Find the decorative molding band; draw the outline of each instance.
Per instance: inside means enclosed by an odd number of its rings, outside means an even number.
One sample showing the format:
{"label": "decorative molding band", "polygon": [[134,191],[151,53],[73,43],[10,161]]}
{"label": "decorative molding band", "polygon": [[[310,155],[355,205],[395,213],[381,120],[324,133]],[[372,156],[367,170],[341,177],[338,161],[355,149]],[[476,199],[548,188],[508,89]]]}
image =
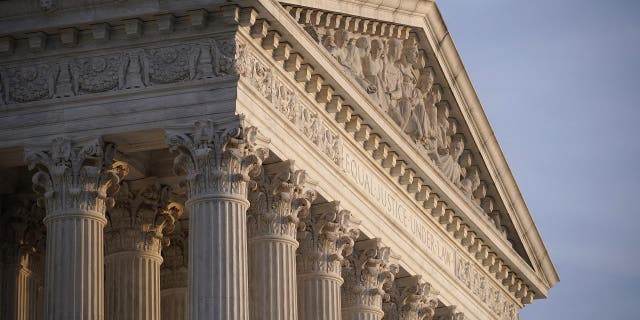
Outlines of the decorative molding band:
{"label": "decorative molding band", "polygon": [[341,165],[343,158],[342,142],[340,135],[336,133],[325,124],[322,118],[314,108],[307,105],[296,89],[292,88],[272,70],[268,63],[262,61],[251,46],[238,38],[238,68],[240,75],[248,80],[249,84],[255,88],[271,105],[289,121],[337,166]]}
{"label": "decorative molding band", "polygon": [[151,46],[135,49],[127,49],[120,52],[63,58],[37,63],[25,63],[0,66],[0,105],[9,105],[44,100],[66,98],[106,92],[120,91],[166,84],[232,76],[237,75],[235,39],[210,37],[202,39],[165,46]]}
{"label": "decorative molding band", "polygon": [[398,126],[408,136],[415,147],[450,181],[468,198],[485,213],[485,218],[491,221],[502,235],[507,240],[507,227],[503,225],[502,214],[498,209],[494,197],[499,198],[494,190],[490,190],[491,182],[482,181],[480,177],[485,170],[484,163],[479,167],[476,163],[481,160],[474,159],[472,150],[465,149],[465,142],[473,144],[473,139],[467,139],[460,129],[460,122],[453,114],[453,106],[443,98],[447,85],[435,83],[437,67],[428,66],[427,49],[419,47],[418,35],[411,27],[370,20],[309,8],[286,6],[285,8],[313,39],[329,53],[347,74],[351,75],[374,104]]}
{"label": "decorative molding band", "polygon": [[[432,188],[424,184],[424,179],[416,176],[415,171],[407,167],[406,162],[400,159],[396,153],[374,133],[369,125],[363,123],[363,118],[355,114],[352,107],[345,104],[344,98],[336,94],[333,86],[325,81],[320,74],[314,73],[315,67],[305,63],[302,55],[295,50],[267,20],[260,19],[255,10],[243,7],[240,11],[240,21],[247,21],[239,31],[254,39],[265,51],[271,51],[275,62],[283,64],[284,70],[288,72],[329,114],[333,114],[337,123],[344,125],[345,131],[353,135],[355,141],[363,147],[365,151],[371,152],[372,157],[396,179],[416,201],[422,203],[425,215],[430,216],[455,239],[459,240],[462,246],[475,256],[478,264],[485,266],[489,272],[494,274],[496,280],[503,282],[505,290],[509,291],[524,304],[530,303],[535,295],[511,269],[492,251],[460,217],[455,214]],[[267,63],[262,63],[261,68],[257,68],[256,75],[261,75],[262,82],[252,82],[268,100],[278,102],[278,99],[273,99],[274,93],[273,86],[269,86],[270,80],[264,80],[271,70]],[[253,53],[240,55],[261,62]],[[240,75],[246,75],[247,70],[243,70]],[[239,62],[241,66],[246,64]],[[249,74],[249,77],[257,77]],[[293,8],[286,7],[291,11]],[[341,163],[342,159],[335,164]]]}

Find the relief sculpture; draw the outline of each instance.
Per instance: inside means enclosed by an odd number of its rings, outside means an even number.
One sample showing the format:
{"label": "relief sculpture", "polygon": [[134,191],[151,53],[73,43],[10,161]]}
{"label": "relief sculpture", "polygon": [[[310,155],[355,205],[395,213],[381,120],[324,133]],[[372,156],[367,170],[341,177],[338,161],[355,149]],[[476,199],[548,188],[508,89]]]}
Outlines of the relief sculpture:
{"label": "relief sculpture", "polygon": [[0,66],[0,105],[4,104],[8,105],[50,99],[54,99],[121,90],[144,88],[149,86],[233,75],[238,73],[236,63],[236,39],[203,39],[199,41],[169,46],[132,49],[110,54],[70,57],[47,62]]}
{"label": "relief sculpture", "polygon": [[258,59],[254,53],[247,49],[246,44],[239,44],[237,67],[241,76],[246,77],[251,85],[266,99],[270,101],[274,108],[278,111],[304,135],[337,165],[341,165],[343,157],[342,142],[337,133],[328,128],[321,116],[315,109],[308,106],[298,92],[285,83],[266,63]]}
{"label": "relief sculpture", "polygon": [[450,115],[451,110],[447,101],[443,99],[443,88],[435,82],[435,73],[433,68],[425,65],[426,55],[418,46],[416,38],[412,36],[402,40],[396,38],[365,35],[358,35],[343,29],[305,28],[316,35],[323,34],[316,39],[354,78],[370,96],[377,106],[393,120],[423,150],[425,154],[442,172],[450,180],[470,198],[474,197],[473,193],[480,183],[477,167],[472,172],[458,162],[465,149],[465,141],[463,135],[459,133],[457,120]]}

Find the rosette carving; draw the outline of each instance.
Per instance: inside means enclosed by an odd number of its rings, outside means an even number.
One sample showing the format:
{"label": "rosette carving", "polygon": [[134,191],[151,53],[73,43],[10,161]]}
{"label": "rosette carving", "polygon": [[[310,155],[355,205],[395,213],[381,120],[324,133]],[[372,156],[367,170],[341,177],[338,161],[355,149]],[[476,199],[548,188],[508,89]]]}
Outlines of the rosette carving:
{"label": "rosette carving", "polygon": [[247,212],[248,238],[264,236],[280,236],[291,240],[295,240],[300,217],[307,216],[311,204],[316,196],[315,190],[305,189],[307,175],[304,170],[295,170],[293,166],[294,161],[289,160],[278,163],[265,165],[262,173],[255,180],[257,184],[255,190],[248,196],[251,204]]}
{"label": "rosette carving", "polygon": [[247,185],[251,180],[251,178],[260,174],[263,160],[268,157],[269,150],[265,147],[269,140],[260,136],[256,127],[245,127],[241,115],[216,121],[210,120],[196,121],[194,125],[187,127],[172,128],[167,131],[166,140],[172,151],[179,152],[174,161],[174,172],[178,175],[186,175],[188,199],[193,199],[203,196],[220,194],[233,195],[246,199]]}
{"label": "rosette carving", "polygon": [[392,256],[391,249],[382,245],[380,239],[372,239],[356,243],[354,253],[346,259],[343,264],[342,273],[344,279],[342,301],[343,309],[351,309],[362,308],[382,315],[382,305],[383,299],[388,301],[389,297],[386,291],[390,288],[393,283],[395,276],[399,270],[399,266],[396,264],[397,258]]}
{"label": "rosette carving", "polygon": [[421,276],[412,276],[395,280],[393,285],[389,292],[390,300],[384,303],[383,307],[385,314],[383,320],[432,320],[438,305],[437,293],[428,282],[423,281]]}
{"label": "rosette carving", "polygon": [[42,195],[42,199],[47,211],[47,217],[51,217],[71,211],[75,212],[82,211],[102,217],[107,207],[113,207],[114,201],[111,196],[118,190],[120,181],[128,172],[128,167],[125,163],[114,161],[115,150],[114,145],[104,143],[99,139],[75,142],[63,137],[54,139],[49,147],[25,147],[25,158],[30,170],[38,169],[32,178],[34,190]]}
{"label": "rosette carving", "polygon": [[107,254],[122,251],[142,251],[160,254],[161,248],[169,244],[169,239],[163,235],[173,232],[175,221],[182,215],[183,209],[181,205],[170,201],[171,190],[169,186],[160,184],[156,178],[148,178],[136,181],[124,181],[116,197],[116,205],[107,212],[109,222],[105,228],[105,237]]}
{"label": "rosette carving", "polygon": [[354,244],[360,233],[358,227],[359,221],[352,217],[350,211],[342,209],[338,201],[312,206],[309,214],[301,219],[300,228],[298,235],[300,246],[297,253],[297,263],[298,273],[325,273],[340,277],[341,265],[345,258],[353,252]]}

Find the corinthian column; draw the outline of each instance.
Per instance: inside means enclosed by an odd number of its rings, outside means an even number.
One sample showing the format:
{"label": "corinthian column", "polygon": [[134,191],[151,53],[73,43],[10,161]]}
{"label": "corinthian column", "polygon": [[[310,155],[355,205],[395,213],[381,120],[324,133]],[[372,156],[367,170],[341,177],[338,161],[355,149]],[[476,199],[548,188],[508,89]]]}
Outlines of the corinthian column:
{"label": "corinthian column", "polygon": [[384,315],[383,320],[432,320],[438,305],[437,292],[433,290],[430,284],[422,280],[422,276],[411,276],[396,279],[391,287],[387,290],[390,297],[383,305]]}
{"label": "corinthian column", "polygon": [[169,186],[161,185],[155,177],[133,181],[124,181],[116,197],[116,203],[113,209],[108,210],[109,222],[105,229],[105,313],[106,319],[160,320],[160,265],[162,264],[161,249],[168,239],[164,237],[164,233],[170,233],[173,229],[175,220],[182,214],[181,205],[169,202],[170,190]]}
{"label": "corinthian column", "polygon": [[305,171],[293,169],[293,161],[286,161],[264,166],[263,174],[257,178],[258,183],[255,191],[250,193],[251,205],[248,212],[249,262],[250,306],[250,319],[261,320],[297,320],[296,271],[295,252],[298,246],[296,239],[298,216],[302,211],[304,215],[315,197],[314,191],[304,191]]}
{"label": "corinthian column", "polygon": [[465,319],[464,313],[455,311],[458,308],[454,305],[452,306],[440,307],[435,310],[435,314],[433,318],[435,320],[464,320],[464,317]]}
{"label": "corinthian column", "polygon": [[247,235],[246,230],[246,211],[249,205],[247,193],[250,177],[259,174],[262,162],[268,155],[268,149],[256,146],[259,141],[257,131],[254,127],[245,128],[241,117],[237,116],[217,121],[199,121],[190,127],[173,128],[167,131],[167,142],[172,149],[179,152],[174,162],[174,172],[186,175],[188,199],[185,204],[189,215],[189,318],[193,320],[204,319],[248,319]]}
{"label": "corinthian column", "polygon": [[104,277],[103,228],[106,222],[105,211],[114,202],[109,196],[118,189],[118,184],[127,171],[127,166],[113,161],[114,150],[113,145],[105,144],[99,139],[74,143],[64,138],[55,138],[49,148],[25,148],[25,157],[30,169],[38,168],[32,179],[35,189],[43,194],[46,213],[44,220],[47,230],[45,297],[45,318],[51,320],[104,319]]}
{"label": "corinthian column", "polygon": [[41,292],[43,284],[42,255],[44,251],[44,244],[45,228],[42,222],[45,211],[37,207],[32,195],[21,194],[8,196],[3,199],[3,208],[0,221],[0,312],[2,319],[13,320],[33,320],[40,319],[42,306]]}
{"label": "corinthian column", "polygon": [[299,319],[310,320],[341,320],[341,286],[343,282],[341,275],[341,264],[344,258],[352,253],[354,244],[359,235],[358,223],[353,220],[349,211],[340,209],[339,202],[335,201],[329,203],[313,205],[308,215],[302,218],[301,228],[298,234],[300,245],[298,250],[297,261],[298,297],[299,307]]}
{"label": "corinthian column", "polygon": [[343,265],[342,273],[345,280],[342,293],[342,320],[379,320],[383,317],[382,300],[388,294],[384,291],[391,286],[398,271],[398,267],[395,263],[396,258],[392,258],[390,248],[384,247],[379,239],[372,239],[357,243],[354,252]]}
{"label": "corinthian column", "polygon": [[162,252],[164,262],[161,267],[161,319],[166,320],[188,320],[188,271],[187,267],[188,255],[188,220],[184,214],[182,218],[176,222],[175,231],[168,235],[170,242],[169,246],[165,247]]}

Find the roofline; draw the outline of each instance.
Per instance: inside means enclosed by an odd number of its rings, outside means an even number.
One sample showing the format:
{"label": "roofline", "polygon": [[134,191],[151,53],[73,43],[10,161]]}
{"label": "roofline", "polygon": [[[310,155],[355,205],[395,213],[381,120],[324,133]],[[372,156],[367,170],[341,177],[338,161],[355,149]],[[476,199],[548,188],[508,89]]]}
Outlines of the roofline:
{"label": "roofline", "polygon": [[[524,243],[525,248],[530,256],[537,272],[543,276],[542,280],[549,288],[559,281],[559,276],[535,224],[491,126],[457,49],[435,2],[431,0],[327,0],[320,2],[313,0],[280,0],[286,3],[352,14],[385,21],[400,21],[404,24],[422,28],[431,32],[434,37],[432,44],[439,53],[444,74],[452,89],[457,90],[457,98],[463,99],[458,104],[481,153],[491,176],[519,235]],[[546,297],[546,292],[539,292],[537,298]]]}

